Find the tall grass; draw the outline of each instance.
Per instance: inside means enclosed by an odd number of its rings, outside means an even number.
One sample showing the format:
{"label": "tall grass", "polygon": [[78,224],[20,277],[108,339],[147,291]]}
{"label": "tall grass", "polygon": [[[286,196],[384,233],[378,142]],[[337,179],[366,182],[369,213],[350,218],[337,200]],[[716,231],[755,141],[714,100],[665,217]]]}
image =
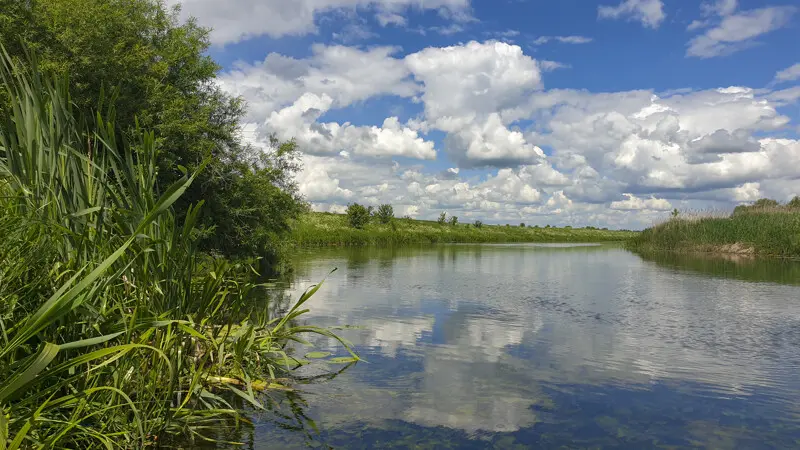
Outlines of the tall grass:
{"label": "tall grass", "polygon": [[35,448],[141,448],[175,435],[205,441],[223,426],[237,427],[243,420],[233,398],[262,410],[259,391],[287,387],[280,381],[303,361],[290,354],[290,342],[306,343],[301,336],[311,332],[339,339],[328,330],[301,324],[306,302],[320,286],[310,289],[283,315],[273,316],[250,298],[255,289],[250,266],[204,256],[196,252],[194,227],[201,204],[192,207],[183,223],[177,223],[171,207],[194,180],[195,174],[188,174],[157,196],[155,163],[158,156],[154,134],[138,130],[130,143],[119,138],[114,128],[113,98],[101,102],[95,115],[76,110],[70,102],[66,79],[43,78],[33,57],[23,65],[11,60],[4,51],[0,61],[0,81],[12,99],[13,111],[0,126],[0,449]]}
{"label": "tall grass", "polygon": [[757,209],[733,214],[728,217],[717,215],[705,216],[695,214],[685,218],[679,217],[654,226],[644,231],[632,239],[627,244],[631,249],[645,251],[657,251],[661,250],[676,251],[720,252],[800,257],[800,210],[789,208],[775,208],[767,210]]}
{"label": "tall grass", "polygon": [[634,236],[634,232],[591,229],[512,227],[484,225],[477,227],[471,224],[443,225],[433,221],[423,221],[407,219],[395,219],[388,224],[382,224],[374,220],[359,229],[351,227],[345,215],[325,213],[310,213],[301,217],[293,227],[292,238],[296,245],[303,247],[342,246],[360,246],[371,245],[384,246],[441,243],[489,243],[512,242],[589,242],[622,241]]}

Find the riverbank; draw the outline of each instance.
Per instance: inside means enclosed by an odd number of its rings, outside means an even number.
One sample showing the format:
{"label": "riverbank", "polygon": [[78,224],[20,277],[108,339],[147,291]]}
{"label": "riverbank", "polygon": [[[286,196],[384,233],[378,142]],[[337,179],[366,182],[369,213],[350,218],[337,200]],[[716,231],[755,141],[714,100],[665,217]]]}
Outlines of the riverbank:
{"label": "riverbank", "polygon": [[800,257],[800,210],[773,210],[761,212],[752,212],[723,217],[676,218],[643,231],[627,242],[626,246],[633,251],[661,251],[718,253],[745,255],[766,255],[786,257]]}
{"label": "riverbank", "polygon": [[492,243],[515,242],[600,242],[625,241],[635,236],[637,232],[608,230],[589,228],[544,228],[499,225],[484,225],[477,227],[473,224],[442,225],[434,221],[415,220],[406,218],[393,220],[389,225],[372,222],[360,229],[349,227],[346,215],[327,213],[309,213],[304,215],[294,224],[291,238],[295,245],[302,247],[347,246],[365,246],[369,245],[382,246],[443,243]]}

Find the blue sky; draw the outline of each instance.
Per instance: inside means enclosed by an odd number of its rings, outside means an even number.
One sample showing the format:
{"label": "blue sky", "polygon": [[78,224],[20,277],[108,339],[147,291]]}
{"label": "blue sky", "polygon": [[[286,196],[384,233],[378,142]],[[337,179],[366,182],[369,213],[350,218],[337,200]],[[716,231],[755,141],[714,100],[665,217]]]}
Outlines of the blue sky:
{"label": "blue sky", "polygon": [[784,201],[800,193],[800,105],[800,6],[793,1],[575,0],[228,0],[224,9],[215,0],[184,0],[181,14],[213,29],[211,54],[221,65],[220,86],[248,101],[249,109],[242,135],[256,146],[265,146],[269,133],[297,141],[304,154],[304,171],[297,176],[301,190],[317,210],[340,211],[350,202],[394,204],[397,214],[428,218],[445,211],[466,221],[642,228],[664,218],[672,208],[688,210],[726,210],[764,196]]}

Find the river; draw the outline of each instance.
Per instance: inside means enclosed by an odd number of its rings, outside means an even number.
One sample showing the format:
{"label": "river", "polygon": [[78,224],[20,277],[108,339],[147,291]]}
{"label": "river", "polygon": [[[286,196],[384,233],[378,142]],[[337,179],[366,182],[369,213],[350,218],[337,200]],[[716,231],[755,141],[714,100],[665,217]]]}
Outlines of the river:
{"label": "river", "polygon": [[[314,250],[298,259],[295,280],[285,293],[287,299],[297,298],[309,285],[327,279],[309,303],[308,323],[326,326],[351,326],[336,331],[351,341],[364,360],[337,374],[302,385],[300,394],[277,398],[273,406],[287,416],[276,420],[274,412],[257,415],[255,425],[242,436],[254,448],[636,448],[800,448],[800,263],[776,260],[737,260],[690,256],[639,256],[614,245],[508,245],[446,245],[423,248]],[[301,370],[309,379],[339,368],[317,362]],[[342,353],[335,340],[316,338],[316,349]]]}

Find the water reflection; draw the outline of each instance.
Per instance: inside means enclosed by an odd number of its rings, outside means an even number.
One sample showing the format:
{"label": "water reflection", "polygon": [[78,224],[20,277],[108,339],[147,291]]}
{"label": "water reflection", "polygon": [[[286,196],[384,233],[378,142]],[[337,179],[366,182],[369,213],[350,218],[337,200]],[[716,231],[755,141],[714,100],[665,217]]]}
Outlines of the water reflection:
{"label": "water reflection", "polygon": [[[656,448],[662,446],[703,446],[717,448],[786,448],[800,445],[800,416],[796,405],[800,395],[800,289],[792,285],[746,282],[728,269],[711,277],[695,268],[707,263],[647,260],[611,246],[455,245],[428,248],[336,250],[297,263],[297,279],[289,292],[293,296],[325,276],[332,267],[339,268],[310,302],[314,323],[328,325],[355,324],[362,328],[342,331],[366,359],[330,383],[309,386],[309,414],[320,427],[319,442],[342,448],[402,448],[420,443],[436,448],[525,448],[539,446]],[[274,426],[256,426],[256,448],[271,448]],[[335,351],[337,343],[318,338],[316,345]],[[282,448],[308,444],[286,436]],[[781,266],[783,273],[797,273],[797,266]]]}

